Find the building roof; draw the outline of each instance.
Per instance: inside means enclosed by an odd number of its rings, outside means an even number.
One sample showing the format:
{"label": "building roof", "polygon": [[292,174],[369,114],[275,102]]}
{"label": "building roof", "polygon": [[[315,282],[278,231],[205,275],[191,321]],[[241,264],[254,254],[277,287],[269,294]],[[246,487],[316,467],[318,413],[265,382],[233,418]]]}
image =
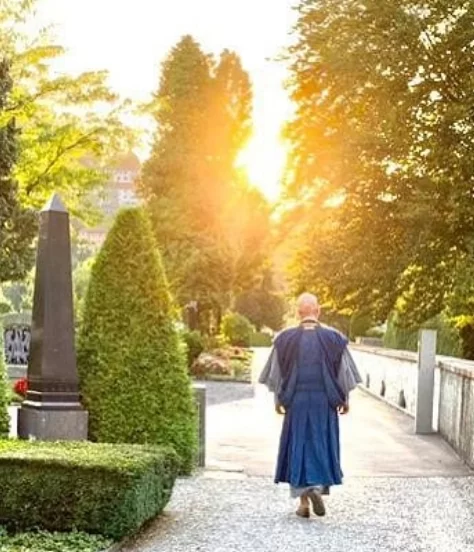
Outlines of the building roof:
{"label": "building roof", "polygon": [[111,166],[114,169],[118,170],[122,170],[139,171],[141,166],[139,159],[133,152],[128,152],[130,153],[124,155],[118,156],[112,161]]}

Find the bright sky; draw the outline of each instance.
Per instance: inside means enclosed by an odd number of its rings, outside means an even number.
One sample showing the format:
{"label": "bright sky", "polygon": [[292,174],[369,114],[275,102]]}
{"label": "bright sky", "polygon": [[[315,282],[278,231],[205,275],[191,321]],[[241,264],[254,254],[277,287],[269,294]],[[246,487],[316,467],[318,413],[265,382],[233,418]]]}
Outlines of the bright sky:
{"label": "bright sky", "polygon": [[278,139],[281,125],[290,113],[290,105],[282,85],[285,74],[285,68],[268,58],[275,58],[288,41],[288,34],[294,20],[293,0],[39,0],[38,16],[41,23],[55,25],[55,34],[68,53],[61,68],[72,72],[95,69],[107,69],[110,73],[110,84],[118,93],[136,100],[145,100],[158,87],[159,65],[171,47],[185,34],[192,34],[201,44],[205,51],[217,53],[226,47],[238,52],[254,83],[256,134],[243,159],[252,180],[271,200],[278,196],[278,182],[284,162],[284,151]]}

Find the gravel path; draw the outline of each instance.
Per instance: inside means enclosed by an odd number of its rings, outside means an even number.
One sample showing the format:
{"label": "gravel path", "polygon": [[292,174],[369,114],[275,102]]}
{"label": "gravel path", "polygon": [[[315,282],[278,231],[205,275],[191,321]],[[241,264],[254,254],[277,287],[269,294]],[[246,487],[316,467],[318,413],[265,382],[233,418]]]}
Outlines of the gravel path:
{"label": "gravel path", "polygon": [[302,552],[318,549],[329,552],[474,552],[474,478],[374,478],[350,480],[327,499],[328,515],[324,518],[298,519],[293,512],[294,506],[285,487],[275,487],[268,478],[250,478],[241,480],[200,478],[180,482],[165,516],[154,522],[138,540],[124,548],[124,552]]}
{"label": "gravel path", "polygon": [[[474,478],[446,443],[437,436],[416,436],[413,432],[413,420],[360,392],[354,395],[350,415],[342,420],[343,468],[347,477],[344,486],[333,490],[327,501],[328,514],[325,518],[299,519],[294,515],[295,503],[289,499],[287,486],[274,486],[271,477],[273,471],[281,419],[274,414],[272,397],[260,386],[207,382],[207,437],[208,471],[193,478],[178,482],[173,498],[164,515],[153,523],[131,543],[122,548],[122,552],[302,552],[317,550],[327,552],[474,552]],[[254,374],[258,373],[265,358],[265,351],[260,351],[256,359]]]}

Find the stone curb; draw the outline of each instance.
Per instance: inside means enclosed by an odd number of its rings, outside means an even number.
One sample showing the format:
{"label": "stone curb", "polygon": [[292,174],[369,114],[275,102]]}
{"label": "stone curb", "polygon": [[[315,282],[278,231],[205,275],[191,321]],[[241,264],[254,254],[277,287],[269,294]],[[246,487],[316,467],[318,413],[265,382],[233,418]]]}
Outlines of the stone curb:
{"label": "stone curb", "polygon": [[359,385],[358,388],[359,389],[368,395],[394,409],[412,419],[416,417],[407,410],[401,407],[394,402],[390,401],[378,394],[363,385]]}
{"label": "stone curb", "polygon": [[127,537],[126,537],[120,541],[115,543],[111,546],[102,552],[120,552],[121,549],[126,545],[132,542],[133,537],[139,534],[139,532],[137,532],[137,534]]}

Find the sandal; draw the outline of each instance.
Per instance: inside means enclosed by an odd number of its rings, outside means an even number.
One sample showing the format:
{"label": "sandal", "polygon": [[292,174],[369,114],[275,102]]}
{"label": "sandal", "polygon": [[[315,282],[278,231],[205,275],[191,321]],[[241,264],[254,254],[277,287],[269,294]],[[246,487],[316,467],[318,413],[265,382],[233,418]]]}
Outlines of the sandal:
{"label": "sandal", "polygon": [[309,518],[310,516],[310,508],[306,506],[299,506],[297,510],[296,509],[296,514],[298,517],[305,518]]}
{"label": "sandal", "polygon": [[315,514],[320,517],[325,516],[326,512],[325,506],[322,498],[320,494],[315,491],[311,491],[308,493],[308,497],[310,500]]}

